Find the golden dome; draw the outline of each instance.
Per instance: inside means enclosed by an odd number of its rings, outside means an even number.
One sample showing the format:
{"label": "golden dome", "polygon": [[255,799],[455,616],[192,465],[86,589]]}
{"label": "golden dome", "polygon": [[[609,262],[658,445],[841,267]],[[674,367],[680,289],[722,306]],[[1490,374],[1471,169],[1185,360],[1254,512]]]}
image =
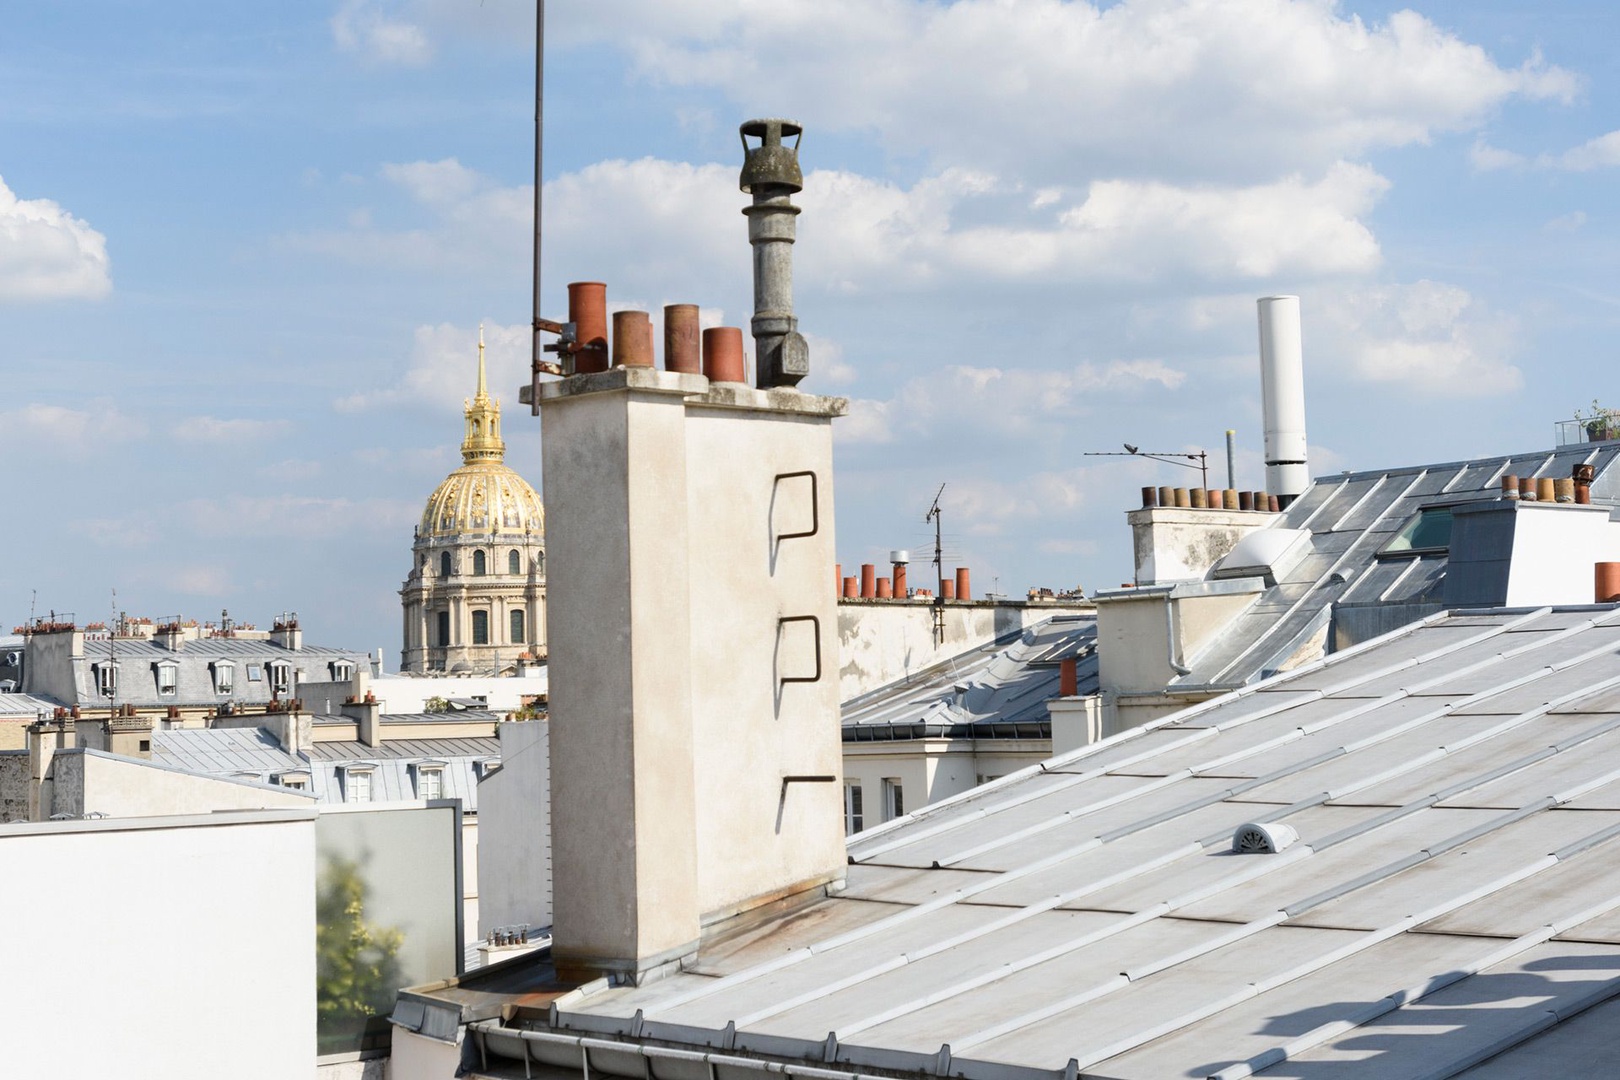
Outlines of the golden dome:
{"label": "golden dome", "polygon": [[500,435],[500,408],[498,400],[489,399],[486,388],[483,333],[480,327],[478,379],[476,396],[465,403],[466,429],[462,449],[464,464],[449,475],[429,498],[419,526],[419,538],[463,534],[544,534],[544,512],[539,495],[519,474],[504,464],[504,443]]}

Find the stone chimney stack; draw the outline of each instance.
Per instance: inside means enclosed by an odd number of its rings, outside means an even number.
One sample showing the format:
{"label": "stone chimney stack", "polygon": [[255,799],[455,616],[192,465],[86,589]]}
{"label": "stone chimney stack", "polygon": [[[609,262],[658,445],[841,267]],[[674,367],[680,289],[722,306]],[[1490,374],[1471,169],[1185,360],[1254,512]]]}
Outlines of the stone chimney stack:
{"label": "stone chimney stack", "polygon": [[[845,874],[838,700],[836,600],[824,586],[835,566],[831,421],[848,410],[846,400],[799,393],[804,354],[790,315],[773,305],[783,279],[767,272],[754,332],[778,360],[761,364],[761,390],[681,370],[622,365],[541,385],[542,455],[547,508],[550,749],[555,965],[565,979],[615,974],[639,981],[695,953],[703,926],[760,905],[824,888]],[[792,223],[779,185],[756,188],[750,222],[758,269],[780,268],[758,239]]]}

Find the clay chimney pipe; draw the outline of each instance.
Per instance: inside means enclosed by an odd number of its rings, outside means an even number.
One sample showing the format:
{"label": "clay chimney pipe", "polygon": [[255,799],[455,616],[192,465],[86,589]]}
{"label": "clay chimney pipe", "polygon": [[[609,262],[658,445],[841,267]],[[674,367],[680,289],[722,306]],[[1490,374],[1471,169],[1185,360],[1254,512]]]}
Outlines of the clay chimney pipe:
{"label": "clay chimney pipe", "polygon": [[1595,567],[1595,582],[1594,599],[1596,603],[1608,603],[1620,601],[1620,562],[1596,562]]}
{"label": "clay chimney pipe", "polygon": [[1158,505],[1161,507],[1173,507],[1175,503],[1174,493],[1172,488],[1168,486],[1161,486],[1157,488]]}
{"label": "clay chimney pipe", "polygon": [[1550,477],[1541,477],[1536,479],[1537,487],[1537,500],[1541,502],[1555,502],[1556,494],[1554,478]]}
{"label": "clay chimney pipe", "polygon": [[1208,493],[1206,489],[1198,488],[1194,488],[1189,491],[1191,508],[1202,509],[1207,509],[1207,497]]}
{"label": "clay chimney pipe", "polygon": [[970,571],[968,567],[958,567],[955,572],[955,591],[957,599],[965,601],[971,599],[970,578]]}
{"label": "clay chimney pipe", "polygon": [[843,598],[855,598],[859,596],[859,578],[852,576],[848,576],[843,579]]}
{"label": "clay chimney pipe", "polygon": [[1516,501],[1520,498],[1519,479],[1516,475],[1506,474],[1501,477],[1501,499],[1510,500]]}
{"label": "clay chimney pipe", "polygon": [[1078,684],[1077,659],[1070,658],[1060,661],[1060,697],[1073,697],[1078,695]]}
{"label": "clay chimney pipe", "polygon": [[606,306],[606,284],[599,282],[577,282],[568,284],[569,302],[569,319],[576,327],[575,373],[586,373],[606,371],[608,367],[608,340]]}
{"label": "clay chimney pipe", "polygon": [[1141,490],[1143,508],[1153,508],[1157,506],[1157,488],[1152,486],[1144,486]]}
{"label": "clay chimney pipe", "polygon": [[652,354],[652,334],[649,314],[643,311],[627,310],[613,313],[612,364],[616,367],[654,367],[654,358]]}
{"label": "clay chimney pipe", "polygon": [[880,577],[876,579],[876,598],[881,599],[891,599],[893,596],[891,579],[887,577]]}
{"label": "clay chimney pipe", "polygon": [[1521,477],[1519,481],[1520,501],[1537,501],[1539,497],[1535,477]]}
{"label": "clay chimney pipe", "polygon": [[702,373],[714,382],[735,383],[746,383],[746,372],[743,351],[742,330],[736,327],[716,327],[702,331]]}
{"label": "clay chimney pipe", "polygon": [[862,564],[860,579],[860,596],[868,599],[876,597],[876,585],[875,564]]}
{"label": "clay chimney pipe", "polygon": [[893,596],[902,600],[908,596],[907,580],[907,565],[903,563],[893,563],[892,588]]}
{"label": "clay chimney pipe", "polygon": [[941,581],[941,600],[955,600],[954,580],[947,578]]}
{"label": "clay chimney pipe", "polygon": [[1245,511],[1251,511],[1254,509],[1253,500],[1253,493],[1250,491],[1240,491],[1236,493],[1238,509]]}
{"label": "clay chimney pipe", "polygon": [[664,357],[666,370],[694,374],[702,373],[698,306],[694,304],[672,304],[664,306],[664,334],[665,338]]}

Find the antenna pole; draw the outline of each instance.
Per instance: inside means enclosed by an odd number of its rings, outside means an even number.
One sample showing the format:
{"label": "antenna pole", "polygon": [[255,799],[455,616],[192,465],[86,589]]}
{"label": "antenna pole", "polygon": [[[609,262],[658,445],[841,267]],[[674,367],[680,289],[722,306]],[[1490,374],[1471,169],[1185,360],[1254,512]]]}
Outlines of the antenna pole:
{"label": "antenna pole", "polygon": [[936,644],[943,644],[944,636],[944,583],[942,553],[942,512],[939,501],[947,484],[942,483],[925,518],[925,522],[932,522],[935,527],[935,544],[933,561],[936,567],[937,585],[933,606],[934,616],[934,629]]}
{"label": "antenna pole", "polygon": [[533,221],[533,269],[532,278],[533,294],[531,332],[531,414],[538,417],[540,409],[539,376],[542,370],[543,356],[541,306],[542,197],[543,125],[543,64],[545,9],[545,0],[536,0],[535,106]]}

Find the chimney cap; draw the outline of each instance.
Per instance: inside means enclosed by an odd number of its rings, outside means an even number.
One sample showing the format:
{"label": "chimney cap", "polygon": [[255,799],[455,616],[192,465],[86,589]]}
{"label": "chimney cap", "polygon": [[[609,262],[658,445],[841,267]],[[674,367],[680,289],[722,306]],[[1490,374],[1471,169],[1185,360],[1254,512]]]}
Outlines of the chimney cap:
{"label": "chimney cap", "polygon": [[911,557],[909,550],[899,549],[895,549],[890,551],[890,563],[900,565],[909,564]]}
{"label": "chimney cap", "polygon": [[[745,160],[739,180],[740,189],[745,193],[752,193],[755,186],[783,188],[789,195],[803,189],[803,178],[797,154],[803,128],[798,122],[780,118],[761,118],[744,122],[739,129],[745,152]],[[752,148],[748,144],[749,137],[759,138],[761,144]],[[792,146],[784,145],[783,139],[790,137],[794,140]]]}

